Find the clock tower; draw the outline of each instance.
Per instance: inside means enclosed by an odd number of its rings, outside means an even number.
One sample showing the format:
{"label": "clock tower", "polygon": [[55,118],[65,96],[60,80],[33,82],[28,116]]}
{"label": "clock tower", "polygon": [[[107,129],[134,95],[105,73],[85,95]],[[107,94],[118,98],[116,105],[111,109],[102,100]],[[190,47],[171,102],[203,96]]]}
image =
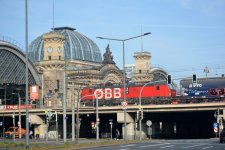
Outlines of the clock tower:
{"label": "clock tower", "polygon": [[151,56],[150,52],[146,52],[145,51],[141,52],[136,52],[134,53],[135,65],[135,69],[134,73],[132,77],[132,80],[137,83],[145,83],[151,81],[152,81],[153,77],[153,76],[150,71],[151,68],[150,63]]}
{"label": "clock tower", "polygon": [[39,62],[39,68],[42,72],[43,76],[43,90],[44,90],[43,94],[46,98],[44,102],[45,106],[51,107],[49,106],[57,107],[62,105],[61,100],[58,98],[59,96],[57,92],[62,92],[63,82],[63,74],[65,65],[64,56],[64,42],[65,40],[64,35],[58,32],[53,31],[43,35],[42,40],[43,38],[43,52],[44,56],[42,61]]}
{"label": "clock tower", "polygon": [[48,33],[43,35],[44,45],[44,60],[64,60],[64,41],[65,39],[63,35],[57,32],[53,32],[55,31]]}

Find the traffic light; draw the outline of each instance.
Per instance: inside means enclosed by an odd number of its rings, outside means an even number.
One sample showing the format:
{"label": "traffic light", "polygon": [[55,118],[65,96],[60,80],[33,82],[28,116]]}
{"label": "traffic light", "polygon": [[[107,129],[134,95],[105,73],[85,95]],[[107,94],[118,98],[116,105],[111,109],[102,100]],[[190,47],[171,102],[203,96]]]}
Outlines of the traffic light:
{"label": "traffic light", "polygon": [[171,84],[172,82],[171,75],[167,75],[167,84]]}
{"label": "traffic light", "polygon": [[193,74],[192,79],[192,83],[197,83],[197,78],[196,74]]}
{"label": "traffic light", "polygon": [[126,87],[126,94],[129,94],[129,89],[130,88]]}
{"label": "traffic light", "polygon": [[136,119],[139,120],[143,120],[144,117],[143,110],[138,111],[136,112],[137,114],[136,115]]}
{"label": "traffic light", "polygon": [[139,120],[139,113],[141,112],[137,111],[136,114],[136,120]]}

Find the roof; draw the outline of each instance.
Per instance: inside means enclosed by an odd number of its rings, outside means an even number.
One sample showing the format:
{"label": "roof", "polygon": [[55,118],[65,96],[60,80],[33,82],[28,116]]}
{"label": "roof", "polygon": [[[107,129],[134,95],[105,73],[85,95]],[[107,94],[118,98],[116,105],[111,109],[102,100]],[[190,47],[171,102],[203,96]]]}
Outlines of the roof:
{"label": "roof", "polygon": [[[102,57],[99,49],[97,45],[89,38],[82,34],[78,32],[77,32],[75,28],[67,27],[58,27],[53,29],[55,30],[49,32],[58,32],[63,35],[65,39],[64,46],[64,54],[65,60],[79,60],[100,63],[102,62]],[[42,35],[33,40],[29,47],[29,57],[34,61],[42,61],[44,57],[44,44],[43,37],[44,33]]]}
{"label": "roof", "polygon": [[[8,42],[2,41],[0,41],[0,83],[6,83],[25,84],[26,82],[25,70],[26,66],[26,55],[17,47],[15,45]],[[28,81],[30,85],[37,85],[35,84],[41,85],[41,81],[38,75],[38,72],[33,63],[29,60],[28,61],[28,66],[29,70],[28,75]]]}

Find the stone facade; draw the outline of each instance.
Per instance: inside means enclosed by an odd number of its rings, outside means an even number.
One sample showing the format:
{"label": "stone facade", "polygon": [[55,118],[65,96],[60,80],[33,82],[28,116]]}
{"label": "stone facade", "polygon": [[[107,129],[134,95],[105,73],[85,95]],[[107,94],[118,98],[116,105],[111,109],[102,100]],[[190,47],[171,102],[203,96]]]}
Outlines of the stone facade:
{"label": "stone facade", "polygon": [[[62,107],[64,82],[66,86],[67,107],[71,109],[72,103],[71,101],[72,97],[72,91],[74,87],[75,93],[75,104],[77,104],[76,100],[77,101],[81,93],[81,89],[88,86],[93,86],[105,84],[118,84],[122,83],[123,75],[122,71],[116,66],[110,51],[109,46],[107,47],[105,52],[104,57],[103,63],[97,63],[79,60],[64,60],[64,36],[54,31],[43,35],[44,47],[44,60],[35,63],[38,70],[42,73],[43,85],[44,106],[49,107]],[[66,80],[64,81],[64,71],[65,73],[65,78]]]}
{"label": "stone facade", "polygon": [[150,52],[136,52],[135,54],[134,52],[135,66],[135,70],[133,74],[132,79],[135,83],[145,83],[153,80],[153,75],[154,74],[150,73],[151,68],[150,63],[151,56]]}

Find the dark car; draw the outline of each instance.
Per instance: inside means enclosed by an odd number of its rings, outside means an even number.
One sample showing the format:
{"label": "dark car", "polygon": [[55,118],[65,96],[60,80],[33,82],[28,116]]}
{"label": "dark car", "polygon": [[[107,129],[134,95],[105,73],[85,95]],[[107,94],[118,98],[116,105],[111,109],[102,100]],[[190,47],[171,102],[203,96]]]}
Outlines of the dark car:
{"label": "dark car", "polygon": [[225,129],[224,127],[220,134],[220,143],[221,143],[225,142]]}

